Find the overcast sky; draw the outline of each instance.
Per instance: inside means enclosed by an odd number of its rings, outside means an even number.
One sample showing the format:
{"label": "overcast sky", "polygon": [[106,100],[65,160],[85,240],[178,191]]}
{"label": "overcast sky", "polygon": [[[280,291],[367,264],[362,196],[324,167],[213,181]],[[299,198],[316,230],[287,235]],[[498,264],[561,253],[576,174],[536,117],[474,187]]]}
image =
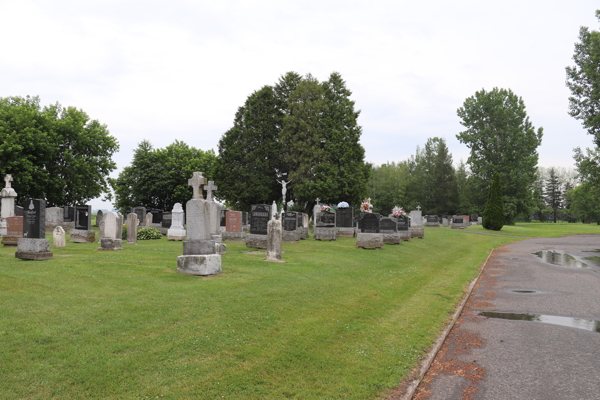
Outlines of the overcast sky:
{"label": "overcast sky", "polygon": [[[570,65],[580,26],[598,30],[600,26],[594,15],[599,1],[387,1],[136,1],[52,1],[0,0],[0,97],[39,95],[43,105],[53,103],[80,108],[108,127],[120,144],[120,152],[114,156],[119,171],[131,162],[133,149],[145,138],[156,147],[164,147],[177,139],[204,150],[215,149],[222,134],[232,126],[233,116],[249,94],[267,84],[274,84],[284,72],[312,73],[318,80],[326,80],[332,71],[339,71],[353,95],[363,132],[361,142],[366,150],[366,160],[375,164],[405,160],[431,136],[445,137],[455,162],[468,159],[469,149],[457,141],[456,134],[463,130],[456,112],[466,99],[480,89],[509,88],[523,98],[533,126],[545,128],[540,152],[540,166],[573,167],[572,148],[592,146],[592,139],[578,122],[568,115],[568,90],[565,85],[565,67]],[[95,199],[93,207],[110,208]]]}

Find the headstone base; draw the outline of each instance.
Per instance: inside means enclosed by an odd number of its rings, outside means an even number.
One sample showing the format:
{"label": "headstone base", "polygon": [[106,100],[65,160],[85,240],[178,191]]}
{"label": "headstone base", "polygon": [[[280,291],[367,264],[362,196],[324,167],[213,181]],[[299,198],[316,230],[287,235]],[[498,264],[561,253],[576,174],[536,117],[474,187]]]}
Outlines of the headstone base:
{"label": "headstone base", "polygon": [[122,248],[122,244],[121,246],[122,241],[121,239],[107,238],[101,238],[100,242],[101,246],[98,250],[121,250]]}
{"label": "headstone base", "polygon": [[381,249],[384,245],[383,238],[384,234],[380,233],[357,233],[356,240],[356,248],[372,248]]}
{"label": "headstone base", "polygon": [[214,255],[216,252],[216,242],[212,240],[189,240],[189,241],[183,241],[184,255]]}
{"label": "headstone base", "polygon": [[410,241],[411,237],[411,232],[407,230],[402,230],[404,231],[400,231],[396,232],[399,234],[401,240],[406,241]]}
{"label": "headstone base", "polygon": [[177,271],[182,274],[201,276],[213,275],[221,273],[221,256],[218,254],[210,254],[208,255],[183,255],[177,257]]}
{"label": "headstone base", "polygon": [[440,224],[439,223],[435,223],[427,222],[423,225],[429,227],[434,227],[439,228],[440,226]]}
{"label": "headstone base", "polygon": [[19,238],[17,243],[18,249],[15,253],[15,257],[20,259],[27,260],[45,260],[52,259],[52,253],[49,249],[49,239],[44,239]]}
{"label": "headstone base", "polygon": [[416,226],[418,227],[409,227],[409,231],[411,235],[412,238],[419,238],[423,239],[424,237],[424,227],[420,226]]}
{"label": "headstone base", "polygon": [[268,249],[267,248],[267,235],[249,234],[246,238],[246,246],[252,248]]}
{"label": "headstone base", "polygon": [[79,230],[73,229],[71,232],[71,242],[76,243],[94,243],[95,241],[95,231],[91,230]]}
{"label": "headstone base", "polygon": [[314,231],[314,235],[316,240],[324,240],[335,241],[336,239],[336,232],[337,228],[333,227],[316,227]]}
{"label": "headstone base", "polygon": [[4,236],[2,240],[4,247],[16,247],[18,243],[18,239],[23,238],[20,236]]}
{"label": "headstone base", "polygon": [[222,236],[223,241],[237,242],[241,242],[245,241],[245,234],[242,232],[224,232],[223,231]]}
{"label": "headstone base", "polygon": [[177,241],[181,241],[185,240],[186,236],[187,235],[186,230],[178,229],[168,229],[167,232],[168,240]]}
{"label": "headstone base", "polygon": [[291,243],[300,241],[300,232],[298,231],[286,231],[284,230],[282,234],[282,242]]}
{"label": "headstone base", "polygon": [[400,244],[402,240],[399,234],[399,232],[384,232],[383,235],[383,243],[386,244]]}
{"label": "headstone base", "polygon": [[461,223],[462,224],[451,224],[451,229],[467,229],[467,226]]}
{"label": "headstone base", "polygon": [[355,229],[357,228],[342,227],[338,227],[337,230],[337,237],[341,237],[352,238],[355,236]]}

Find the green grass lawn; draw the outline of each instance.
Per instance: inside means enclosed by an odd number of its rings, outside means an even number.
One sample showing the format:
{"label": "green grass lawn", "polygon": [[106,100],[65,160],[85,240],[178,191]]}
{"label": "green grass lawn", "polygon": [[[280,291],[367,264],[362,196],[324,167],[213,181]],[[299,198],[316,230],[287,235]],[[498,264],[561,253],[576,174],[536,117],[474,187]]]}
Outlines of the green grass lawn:
{"label": "green grass lawn", "polygon": [[297,244],[284,244],[283,263],[267,263],[262,254],[253,254],[241,243],[228,243],[228,253],[222,257],[223,274],[206,278],[176,274],[176,257],[182,254],[182,243],[162,240],[142,241],[116,252],[98,251],[99,244],[68,243],[66,248],[53,248],[54,258],[45,262],[15,260],[15,249],[0,247],[0,399],[136,399],[153,398],[178,399],[324,399],[328,398],[371,399],[381,397],[403,380],[431,346],[491,249],[518,238],[465,234],[442,229],[426,229],[426,237],[376,251],[356,249],[354,239],[340,239],[335,242],[319,242],[309,239]]}
{"label": "green grass lawn", "polygon": [[562,223],[517,223],[513,226],[508,225],[504,225],[500,231],[495,231],[485,230],[482,225],[470,226],[466,229],[469,231],[495,233],[505,235],[519,236],[540,237],[558,237],[576,234],[600,234],[600,225],[594,224],[572,223],[560,222]]}

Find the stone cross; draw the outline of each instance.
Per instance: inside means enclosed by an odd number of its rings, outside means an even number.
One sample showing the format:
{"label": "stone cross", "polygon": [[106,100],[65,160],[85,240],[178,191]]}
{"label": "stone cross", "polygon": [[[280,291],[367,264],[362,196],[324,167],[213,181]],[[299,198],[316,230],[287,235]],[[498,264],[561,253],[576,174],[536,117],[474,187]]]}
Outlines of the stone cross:
{"label": "stone cross", "polygon": [[321,198],[317,198],[316,201],[317,205],[319,205],[320,199]]}
{"label": "stone cross", "polygon": [[218,190],[218,187],[214,185],[214,181],[208,181],[208,185],[204,185],[204,189],[207,190],[207,201],[212,201],[212,192]]}
{"label": "stone cross", "polygon": [[4,179],[4,180],[6,183],[5,188],[11,188],[11,182],[13,181],[12,176],[11,174],[7,174]]}
{"label": "stone cross", "polygon": [[415,208],[419,211],[422,209],[420,208],[422,207],[418,206]]}
{"label": "stone cross", "polygon": [[193,199],[203,199],[203,193],[200,187],[206,183],[206,178],[202,177],[202,172],[194,172],[192,178],[188,179],[188,185],[193,187]]}

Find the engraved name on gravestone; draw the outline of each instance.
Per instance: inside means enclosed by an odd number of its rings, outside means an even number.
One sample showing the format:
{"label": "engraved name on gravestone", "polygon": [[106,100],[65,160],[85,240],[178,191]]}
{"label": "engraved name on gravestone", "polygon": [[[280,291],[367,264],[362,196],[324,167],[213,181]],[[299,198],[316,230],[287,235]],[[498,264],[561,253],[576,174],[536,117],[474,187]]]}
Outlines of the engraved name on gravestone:
{"label": "engraved name on gravestone", "polygon": [[284,215],[283,225],[283,229],[286,231],[293,231],[297,230],[298,224],[298,213],[294,212],[285,212]]}
{"label": "engraved name on gravestone", "polygon": [[27,199],[24,203],[25,214],[24,219],[23,234],[25,238],[45,239],[45,212],[46,204],[45,200],[37,199]]}
{"label": "engraved name on gravestone", "polygon": [[250,234],[268,235],[268,221],[270,220],[271,206],[264,204],[256,204],[251,206],[251,221]]}
{"label": "engraved name on gravestone", "polygon": [[428,215],[426,216],[427,220],[427,223],[439,223],[439,219],[437,215]]}
{"label": "engraved name on gravestone", "polygon": [[397,230],[397,222],[395,219],[388,217],[384,217],[379,221],[380,223],[380,232],[396,232]]}
{"label": "engraved name on gravestone", "polygon": [[361,233],[380,233],[380,221],[377,215],[368,213],[362,217],[361,222]]}
{"label": "engraved name on gravestone", "polygon": [[353,216],[353,207],[346,207],[344,208],[338,208],[336,211],[336,227],[351,228],[353,227],[354,214]]}

